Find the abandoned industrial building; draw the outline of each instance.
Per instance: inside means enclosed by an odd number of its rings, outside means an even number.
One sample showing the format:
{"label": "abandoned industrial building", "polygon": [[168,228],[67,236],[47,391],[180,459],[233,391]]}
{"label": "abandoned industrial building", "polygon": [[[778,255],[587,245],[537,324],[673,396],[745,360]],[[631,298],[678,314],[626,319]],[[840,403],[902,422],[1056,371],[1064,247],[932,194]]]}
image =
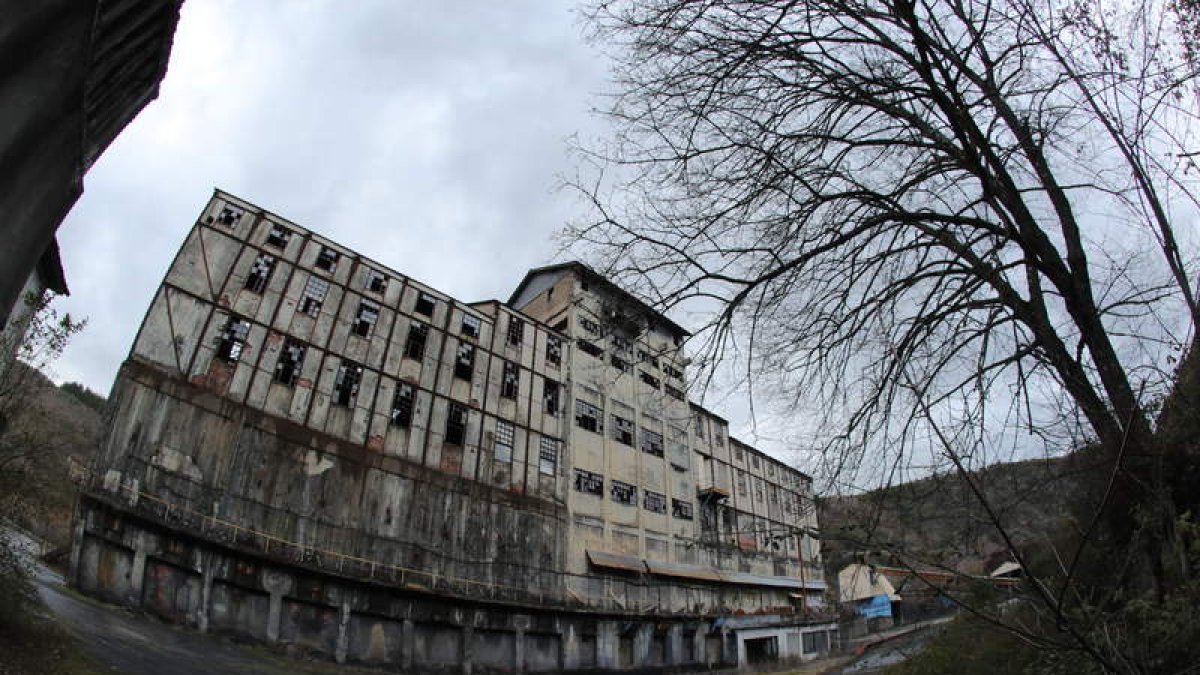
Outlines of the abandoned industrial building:
{"label": "abandoned industrial building", "polygon": [[461,302],[240,199],[217,190],[190,232],[157,291],[111,393],[107,434],[83,482],[71,560],[71,582],[86,593],[153,612],[171,621],[321,652],[339,660],[462,672],[736,666],[771,660],[812,658],[829,648],[837,629],[827,610],[811,478],[729,436],[726,420],[687,399],[686,331],[579,262],[529,270],[507,301]]}

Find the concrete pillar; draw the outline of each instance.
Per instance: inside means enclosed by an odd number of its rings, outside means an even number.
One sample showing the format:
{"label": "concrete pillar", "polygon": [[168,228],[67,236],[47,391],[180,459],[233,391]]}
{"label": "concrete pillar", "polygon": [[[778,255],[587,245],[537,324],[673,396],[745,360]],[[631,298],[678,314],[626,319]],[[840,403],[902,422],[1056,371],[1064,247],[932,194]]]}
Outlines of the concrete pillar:
{"label": "concrete pillar", "polygon": [[463,675],[471,675],[473,671],[474,641],[473,640],[474,628],[468,625],[462,627],[461,666],[461,671]]}
{"label": "concrete pillar", "polygon": [[145,577],[146,553],[139,540],[135,550],[130,572],[130,598],[139,607],[142,603],[142,595]]}
{"label": "concrete pillar", "polygon": [[692,644],[690,645],[692,660],[699,663],[705,663],[707,658],[706,649],[706,636],[707,624],[700,624],[693,634]]}
{"label": "concrete pillar", "polygon": [[415,644],[415,637],[414,624],[411,619],[404,619],[401,626],[401,669],[407,671],[411,669],[413,665]]}
{"label": "concrete pillar", "polygon": [[561,665],[562,670],[567,671],[578,669],[580,660],[580,642],[577,628],[574,623],[568,621],[560,623]]}
{"label": "concrete pillar", "polygon": [[272,592],[269,596],[269,604],[267,622],[266,636],[268,642],[273,643],[278,642],[281,619],[283,595],[277,592]]}
{"label": "concrete pillar", "polygon": [[685,647],[683,639],[683,626],[679,624],[672,624],[668,629],[666,635],[664,661],[665,665],[677,665],[685,662],[688,660],[685,655]]}
{"label": "concrete pillar", "polygon": [[85,522],[90,514],[80,503],[72,531],[72,539],[67,580],[68,584],[76,588],[80,588],[80,568],[82,551],[86,530]]}
{"label": "concrete pillar", "polygon": [[212,597],[212,589],[215,575],[212,553],[203,552],[200,554],[202,579],[200,603],[196,611],[196,624],[199,631],[203,633],[209,631],[209,626]]}
{"label": "concrete pillar", "polygon": [[526,633],[531,624],[530,617],[523,615],[513,615],[513,623],[515,636],[514,641],[514,668],[515,672],[526,672],[526,650],[525,639]]}
{"label": "concrete pillar", "polygon": [[335,650],[335,661],[340,664],[345,663],[347,656],[348,649],[349,627],[351,612],[349,601],[344,599],[341,604],[339,618],[338,633]]}
{"label": "concrete pillar", "polygon": [[596,664],[598,669],[615,669],[619,667],[619,636],[617,623],[610,621],[600,621],[597,626],[597,647]]}
{"label": "concrete pillar", "polygon": [[638,667],[647,664],[649,660],[649,655],[654,627],[652,624],[640,624],[636,630],[633,643],[633,666]]}

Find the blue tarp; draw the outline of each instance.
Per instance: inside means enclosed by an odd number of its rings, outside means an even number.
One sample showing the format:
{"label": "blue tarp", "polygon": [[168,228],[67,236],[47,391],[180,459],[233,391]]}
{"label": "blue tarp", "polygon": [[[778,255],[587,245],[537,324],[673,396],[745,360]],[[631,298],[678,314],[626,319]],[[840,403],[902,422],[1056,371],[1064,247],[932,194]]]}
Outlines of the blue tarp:
{"label": "blue tarp", "polygon": [[892,617],[892,609],[891,602],[887,595],[877,595],[858,603],[858,611],[860,615],[868,619],[886,617]]}

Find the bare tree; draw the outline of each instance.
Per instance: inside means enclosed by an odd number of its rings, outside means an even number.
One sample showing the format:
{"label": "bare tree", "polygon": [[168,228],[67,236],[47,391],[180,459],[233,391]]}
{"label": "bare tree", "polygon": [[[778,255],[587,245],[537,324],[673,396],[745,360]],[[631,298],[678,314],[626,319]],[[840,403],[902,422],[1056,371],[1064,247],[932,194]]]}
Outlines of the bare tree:
{"label": "bare tree", "polygon": [[[751,380],[762,378],[795,398],[811,397],[840,424],[821,449],[834,472],[850,470],[867,452],[885,467],[899,468],[924,446],[964,476],[999,439],[1026,433],[1060,445],[1081,435],[1100,444],[1112,478],[1097,510],[1111,534],[1145,553],[1122,570],[1123,584],[1133,588],[1147,563],[1160,597],[1189,573],[1184,555],[1168,555],[1178,505],[1165,488],[1151,402],[1170,391],[1177,354],[1189,347],[1200,321],[1189,242],[1179,225],[1198,215],[1190,155],[1194,74],[1178,39],[1176,16],[1156,0],[1109,6],[1094,0],[1035,3],[1030,0],[793,0],[598,2],[587,9],[596,37],[614,52],[618,93],[606,111],[619,130],[610,145],[587,152],[602,173],[571,182],[589,199],[597,217],[566,232],[601,267],[665,309],[698,304],[717,307],[701,338],[709,364],[736,354]],[[1045,598],[1055,608],[1068,596],[1065,588]]]}

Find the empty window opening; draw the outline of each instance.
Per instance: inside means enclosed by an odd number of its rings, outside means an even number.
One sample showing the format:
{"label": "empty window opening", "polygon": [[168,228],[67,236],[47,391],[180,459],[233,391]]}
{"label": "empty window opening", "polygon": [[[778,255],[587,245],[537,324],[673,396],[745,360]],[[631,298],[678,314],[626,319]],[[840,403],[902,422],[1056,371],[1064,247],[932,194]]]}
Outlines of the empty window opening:
{"label": "empty window opening", "polygon": [[414,311],[428,317],[432,317],[438,300],[426,292],[420,292],[414,310]]}
{"label": "empty window opening", "polygon": [[663,389],[667,395],[676,400],[682,402],[686,401],[686,397],[683,391],[669,384],[665,384]]}
{"label": "empty window opening", "polygon": [[276,264],[276,257],[266,254],[260,254],[255,260],[247,277],[244,288],[256,294],[261,294],[265,291]]}
{"label": "empty window opening", "polygon": [[638,349],[637,352],[639,361],[646,364],[655,369],[659,369],[659,364],[658,359],[649,352],[643,349]]}
{"label": "empty window opening", "polygon": [[683,375],[682,371],[673,367],[665,364],[662,368],[663,372],[669,377],[676,379],[682,379]]}
{"label": "empty window opening", "polygon": [[546,361],[549,364],[557,367],[561,364],[562,352],[562,342],[560,338],[556,336],[547,336]]}
{"label": "empty window opening", "polygon": [[552,326],[553,330],[560,332],[566,332],[568,327],[568,318],[563,318]]}
{"label": "empty window opening", "polygon": [[410,325],[406,342],[404,356],[408,358],[418,359],[422,359],[425,351],[428,334],[428,326],[419,322],[414,322]]}
{"label": "empty window opening", "polygon": [[704,419],[701,413],[698,412],[694,414],[694,422],[693,426],[695,431],[696,436],[700,439],[705,439]]}
{"label": "empty window opening", "polygon": [[251,324],[247,320],[230,317],[220,333],[216,357],[229,363],[236,363],[244,351]]}
{"label": "empty window opening", "polygon": [[306,346],[298,340],[289,337],[285,341],[275,368],[274,381],[287,386],[294,386],[300,374],[306,352]]}
{"label": "empty window opening", "polygon": [[621,481],[613,480],[610,486],[610,496],[613,501],[620,504],[635,506],[637,505],[637,487]]}
{"label": "empty window opening", "polygon": [[672,513],[675,518],[685,520],[693,520],[693,504],[688,501],[677,499],[672,499]]}
{"label": "empty window opening", "polygon": [[447,444],[457,445],[461,446],[464,442],[467,422],[467,408],[459,403],[450,402],[446,423],[445,440]]}
{"label": "empty window opening", "polygon": [[300,307],[300,312],[314,317],[318,315],[322,306],[330,285],[329,282],[317,277],[309,277],[302,295]]}
{"label": "empty window opening", "polygon": [[474,338],[480,337],[482,323],[480,318],[476,316],[468,314],[464,314],[462,318],[460,333],[464,335]]}
{"label": "empty window opening", "polygon": [[641,428],[640,447],[642,451],[659,457],[663,457],[663,438],[662,434],[645,428]]}
{"label": "empty window opening", "polygon": [[544,414],[557,416],[560,409],[560,388],[559,383],[549,379],[543,379],[543,406]]}
{"label": "empty window opening", "polygon": [[473,377],[473,373],[475,353],[475,348],[472,344],[462,343],[457,350],[454,368],[454,377],[470,381]]}
{"label": "empty window opening", "polygon": [[523,340],[525,322],[517,317],[510,317],[507,333],[507,341],[509,345],[520,345]]}
{"label": "empty window opening", "polygon": [[627,372],[630,368],[629,362],[615,354],[611,354],[610,361],[612,366],[623,372]]}
{"label": "empty window opening", "polygon": [[612,338],[613,347],[615,351],[626,356],[631,356],[633,347],[631,340],[621,335],[613,335]]}
{"label": "empty window opening", "polygon": [[[244,215],[244,210],[238,207],[228,204],[223,206],[216,218],[217,222],[223,225],[231,228],[238,224]],[[209,218],[209,222],[212,222],[213,218]]]}
{"label": "empty window opening", "polygon": [[655,492],[646,489],[644,492],[643,506],[646,510],[657,513],[666,513],[666,495]]}
{"label": "empty window opening", "polygon": [[398,427],[407,428],[411,426],[413,414],[415,389],[412,384],[404,382],[398,382],[394,393],[390,415],[390,423]]}
{"label": "empty window opening", "polygon": [[287,245],[293,235],[292,231],[285,227],[279,224],[273,224],[265,241],[266,244],[283,250]]}
{"label": "empty window opening", "polygon": [[539,472],[544,475],[554,475],[557,469],[559,450],[559,442],[551,438],[544,437],[540,439],[539,450]]}
{"label": "empty window opening", "polygon": [[590,342],[583,340],[578,340],[578,346],[581,351],[595,358],[603,358],[603,349]]}
{"label": "empty window opening", "polygon": [[611,414],[612,428],[612,437],[619,443],[629,446],[633,446],[634,440],[634,423],[630,420],[621,417],[615,414]]}
{"label": "empty window opening", "polygon": [[639,374],[641,381],[646,384],[655,389],[659,389],[659,380],[655,377],[646,372],[642,371]]}
{"label": "empty window opening", "polygon": [[510,423],[498,419],[495,434],[495,438],[494,453],[495,461],[503,463],[511,463],[514,445],[515,433],[515,427]]}
{"label": "empty window opening", "polygon": [[737,483],[737,492],[739,496],[746,496],[747,492],[747,481],[745,472],[739,469],[737,472],[736,485]]}
{"label": "empty window opening", "polygon": [[316,259],[315,266],[319,269],[332,273],[336,270],[337,265],[339,258],[338,252],[331,248],[326,246],[322,246]]}
{"label": "empty window opening", "polygon": [[587,318],[582,317],[578,320],[580,325],[583,330],[593,335],[599,336],[601,334],[601,330],[599,324]]}
{"label": "empty window opening", "polygon": [[576,426],[595,433],[603,433],[603,413],[598,407],[581,400],[576,400],[575,413]]}
{"label": "empty window opening", "polygon": [[604,480],[603,475],[577,468],[575,470],[575,490],[587,494],[599,496],[603,496],[603,488]]}
{"label": "empty window opening", "polygon": [[368,337],[377,323],[380,315],[380,305],[368,300],[362,300],[359,305],[354,323],[352,327],[352,332],[361,337]]}
{"label": "empty window opening", "polygon": [[508,398],[513,399],[517,398],[519,387],[519,370],[516,364],[511,362],[503,362],[503,369],[500,396],[504,398]]}
{"label": "empty window opening", "polygon": [[386,291],[387,281],[386,275],[382,272],[368,267],[364,288],[373,293],[382,294]]}
{"label": "empty window opening", "polygon": [[333,405],[348,407],[352,405],[356,399],[359,389],[363,369],[361,365],[349,360],[342,360],[336,375],[333,390]]}

